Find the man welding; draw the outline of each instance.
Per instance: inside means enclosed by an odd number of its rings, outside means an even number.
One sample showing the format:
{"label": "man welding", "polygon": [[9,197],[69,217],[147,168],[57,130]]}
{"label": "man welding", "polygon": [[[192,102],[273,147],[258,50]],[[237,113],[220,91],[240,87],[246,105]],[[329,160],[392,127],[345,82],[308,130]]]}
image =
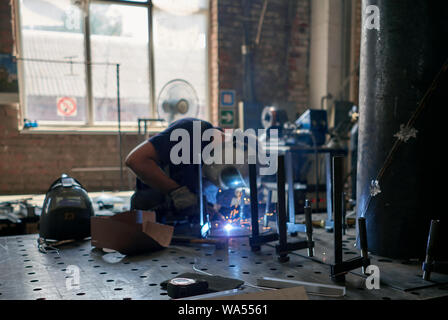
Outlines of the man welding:
{"label": "man welding", "polygon": [[[198,166],[194,159],[196,155],[192,152],[180,155],[189,162],[173,164],[172,150],[178,143],[177,139],[172,140],[172,136],[176,129],[183,129],[190,137],[189,151],[200,145],[200,154],[211,141],[202,141],[202,135],[208,129],[213,129],[215,138],[222,134],[222,129],[213,127],[209,122],[192,118],[185,118],[173,122],[168,128],[136,147],[126,158],[126,164],[137,176],[136,190],[131,199],[131,209],[142,210],[154,210],[159,213],[156,209],[168,206],[174,209],[174,216],[188,216],[199,215],[198,206],[198,189],[199,183]],[[219,188],[216,183],[212,183],[207,179],[203,179],[203,189],[208,203],[216,204],[216,198]],[[242,176],[234,170],[226,170],[230,176]],[[245,181],[232,179],[236,186],[241,186]],[[200,135],[194,133],[200,123]]]}

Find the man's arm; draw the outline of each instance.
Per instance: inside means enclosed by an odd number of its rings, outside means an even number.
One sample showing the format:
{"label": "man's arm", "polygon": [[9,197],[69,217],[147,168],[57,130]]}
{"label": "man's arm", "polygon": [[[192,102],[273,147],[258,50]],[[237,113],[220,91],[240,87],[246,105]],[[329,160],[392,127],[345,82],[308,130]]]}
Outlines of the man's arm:
{"label": "man's arm", "polygon": [[159,162],[159,158],[156,150],[151,142],[147,141],[138,146],[130,152],[126,159],[126,164],[145,184],[166,194],[168,194],[172,191],[181,187],[173,180],[165,174],[158,164]]}

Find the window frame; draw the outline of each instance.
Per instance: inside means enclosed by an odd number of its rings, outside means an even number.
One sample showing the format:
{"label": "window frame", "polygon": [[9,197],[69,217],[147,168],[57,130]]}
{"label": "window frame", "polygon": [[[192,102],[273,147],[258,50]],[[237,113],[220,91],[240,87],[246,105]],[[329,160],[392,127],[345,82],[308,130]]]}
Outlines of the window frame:
{"label": "window frame", "polygon": [[[62,123],[58,121],[39,121],[39,127],[46,131],[49,128],[56,128],[60,131],[64,131],[64,128],[71,131],[75,128],[86,129],[92,128],[99,130],[110,131],[110,128],[117,125],[119,121],[95,121],[94,114],[94,99],[92,77],[92,60],[90,22],[90,4],[97,4],[126,5],[130,6],[147,8],[148,22],[148,47],[149,101],[148,109],[150,118],[157,118],[155,84],[153,36],[153,7],[152,0],[147,0],[144,2],[121,0],[81,0],[86,1],[83,19],[84,50],[85,72],[86,94],[87,107],[86,114],[86,120],[84,123],[65,121]],[[22,119],[26,118],[28,106],[26,95],[26,86],[23,55],[23,42],[21,18],[20,0],[14,0],[15,12],[15,18],[16,52],[18,73],[19,91],[20,114]],[[210,0],[208,9],[204,10],[206,17],[207,24],[206,28],[206,58],[205,60],[207,73],[206,74],[206,113],[206,120],[209,121],[211,116],[210,95],[210,67]],[[122,122],[120,126],[132,130],[137,128],[137,123],[133,124],[129,122]]]}

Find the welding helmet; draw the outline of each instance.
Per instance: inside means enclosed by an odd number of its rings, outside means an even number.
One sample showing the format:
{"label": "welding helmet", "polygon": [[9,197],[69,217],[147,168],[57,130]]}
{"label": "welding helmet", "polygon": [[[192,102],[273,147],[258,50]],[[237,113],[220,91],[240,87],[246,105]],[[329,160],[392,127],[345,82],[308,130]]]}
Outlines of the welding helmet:
{"label": "welding helmet", "polygon": [[64,174],[52,184],[46,194],[40,219],[40,232],[39,234],[41,239],[58,241],[65,240],[80,240],[90,236],[90,219],[94,214],[92,202],[86,191],[79,182],[79,181]]}
{"label": "welding helmet", "polygon": [[[254,146],[250,143],[246,143],[233,139],[233,136],[228,135],[221,140],[217,139],[215,141],[215,146],[221,143],[221,147],[216,148],[212,158],[206,151],[203,155],[204,164],[203,167],[203,176],[217,186],[225,190],[245,187],[245,188],[249,187],[249,159],[255,158],[256,162],[256,146]],[[220,164],[215,160],[221,159]]]}

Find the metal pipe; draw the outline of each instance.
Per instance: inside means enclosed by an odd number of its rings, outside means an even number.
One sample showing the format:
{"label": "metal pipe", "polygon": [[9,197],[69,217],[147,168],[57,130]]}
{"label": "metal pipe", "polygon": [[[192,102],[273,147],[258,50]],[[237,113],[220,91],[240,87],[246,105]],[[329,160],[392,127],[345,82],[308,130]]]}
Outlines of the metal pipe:
{"label": "metal pipe", "polygon": [[333,200],[333,208],[334,230],[334,263],[335,265],[339,264],[343,262],[342,239],[342,204],[343,182],[343,157],[335,156],[337,157],[333,157],[332,165],[333,169],[332,181],[333,187],[333,192],[332,196]]}
{"label": "metal pipe", "polygon": [[278,195],[277,204],[277,225],[279,237],[279,249],[278,260],[281,262],[288,262],[289,258],[286,251],[287,247],[287,224],[286,201],[286,196],[285,185],[286,181],[285,176],[285,155],[279,155],[278,158],[277,184],[277,191]]}
{"label": "metal pipe", "polygon": [[308,254],[309,258],[314,256],[313,237],[313,232],[312,213],[312,209],[310,205],[310,203],[308,199],[305,200],[305,205],[304,209],[305,217],[306,231],[308,243]]}

